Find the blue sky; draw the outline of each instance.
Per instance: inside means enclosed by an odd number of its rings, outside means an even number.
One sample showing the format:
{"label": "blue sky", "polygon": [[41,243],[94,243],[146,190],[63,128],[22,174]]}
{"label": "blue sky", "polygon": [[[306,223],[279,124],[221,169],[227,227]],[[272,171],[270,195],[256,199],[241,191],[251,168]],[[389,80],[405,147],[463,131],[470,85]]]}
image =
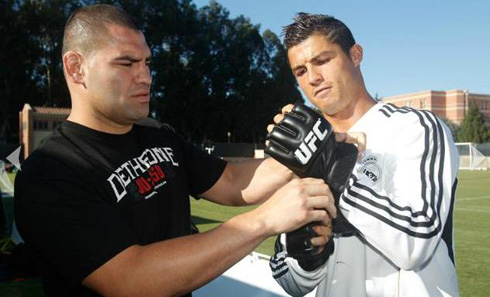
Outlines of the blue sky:
{"label": "blue sky", "polygon": [[[404,1],[386,0],[229,0],[216,1],[229,10],[231,18],[242,14],[249,18],[253,24],[261,24],[261,30],[269,29],[279,35],[283,26],[289,24],[296,13],[300,11],[333,15],[347,24],[353,33],[356,41],[364,47],[364,59],[361,67],[368,90],[373,96],[377,93],[380,97],[384,97],[427,90],[467,89],[472,93],[490,94],[490,1],[462,0],[457,1],[451,0],[408,0]],[[208,4],[210,0],[193,0],[197,7]]]}

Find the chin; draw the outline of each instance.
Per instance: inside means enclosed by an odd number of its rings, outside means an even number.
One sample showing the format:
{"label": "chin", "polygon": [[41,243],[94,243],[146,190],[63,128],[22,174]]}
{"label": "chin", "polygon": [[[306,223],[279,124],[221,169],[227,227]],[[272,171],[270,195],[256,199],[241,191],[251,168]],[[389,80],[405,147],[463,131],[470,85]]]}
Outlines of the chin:
{"label": "chin", "polygon": [[328,112],[330,109],[328,105],[324,100],[314,100],[308,99],[313,106],[317,109],[324,114],[329,114]]}
{"label": "chin", "polygon": [[149,112],[147,109],[146,111],[136,112],[134,112],[128,115],[128,119],[131,123],[135,123],[139,121],[148,117],[149,113]]}

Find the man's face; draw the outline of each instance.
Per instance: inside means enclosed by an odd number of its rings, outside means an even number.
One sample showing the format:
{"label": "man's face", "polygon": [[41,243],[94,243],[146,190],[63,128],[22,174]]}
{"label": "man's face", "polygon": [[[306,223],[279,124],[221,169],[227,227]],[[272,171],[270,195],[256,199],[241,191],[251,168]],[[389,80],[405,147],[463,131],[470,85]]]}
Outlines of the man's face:
{"label": "man's face", "polygon": [[355,99],[358,81],[355,74],[358,70],[357,66],[348,55],[344,53],[339,45],[330,42],[323,36],[315,34],[296,46],[291,47],[288,51],[288,56],[292,71],[298,82],[302,90],[309,100],[326,115],[332,116],[349,108],[353,108],[353,103]]}
{"label": "man's face", "polygon": [[82,104],[89,104],[92,115],[99,121],[106,123],[115,123],[119,125],[128,125],[148,116],[150,99],[149,95],[152,79],[150,75],[149,65],[151,53],[142,33],[131,29],[115,25],[108,25],[108,35],[101,44],[96,45],[94,50],[86,60],[85,73],[85,85],[89,101]]}

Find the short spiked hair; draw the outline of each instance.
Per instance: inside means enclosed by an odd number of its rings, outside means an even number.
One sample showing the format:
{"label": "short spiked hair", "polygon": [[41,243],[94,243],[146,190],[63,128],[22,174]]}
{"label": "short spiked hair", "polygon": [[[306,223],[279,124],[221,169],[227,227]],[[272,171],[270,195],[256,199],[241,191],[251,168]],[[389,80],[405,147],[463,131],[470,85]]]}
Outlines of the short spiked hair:
{"label": "short spiked hair", "polygon": [[349,28],[341,21],[329,15],[312,14],[301,12],[296,15],[293,23],[283,27],[284,43],[287,49],[297,45],[304,41],[313,35],[318,34],[324,36],[330,43],[338,44],[347,55],[350,56],[350,49],[355,43],[354,38]]}

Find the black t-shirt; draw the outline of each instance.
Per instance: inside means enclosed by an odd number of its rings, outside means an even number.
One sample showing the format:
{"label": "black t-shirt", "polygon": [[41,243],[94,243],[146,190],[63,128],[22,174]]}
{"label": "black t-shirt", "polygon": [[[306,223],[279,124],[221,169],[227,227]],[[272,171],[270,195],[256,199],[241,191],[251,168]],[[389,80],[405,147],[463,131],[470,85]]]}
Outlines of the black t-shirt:
{"label": "black t-shirt", "polygon": [[45,291],[48,296],[98,296],[80,284],[82,280],[118,253],[135,244],[142,245],[190,234],[190,208],[189,195],[197,195],[211,188],[222,174],[226,163],[203,152],[186,143],[171,130],[165,126],[158,128],[135,125],[131,131],[122,135],[107,134],[67,121],[62,124],[47,141],[24,162],[15,182],[15,218],[20,234],[39,260]]}

